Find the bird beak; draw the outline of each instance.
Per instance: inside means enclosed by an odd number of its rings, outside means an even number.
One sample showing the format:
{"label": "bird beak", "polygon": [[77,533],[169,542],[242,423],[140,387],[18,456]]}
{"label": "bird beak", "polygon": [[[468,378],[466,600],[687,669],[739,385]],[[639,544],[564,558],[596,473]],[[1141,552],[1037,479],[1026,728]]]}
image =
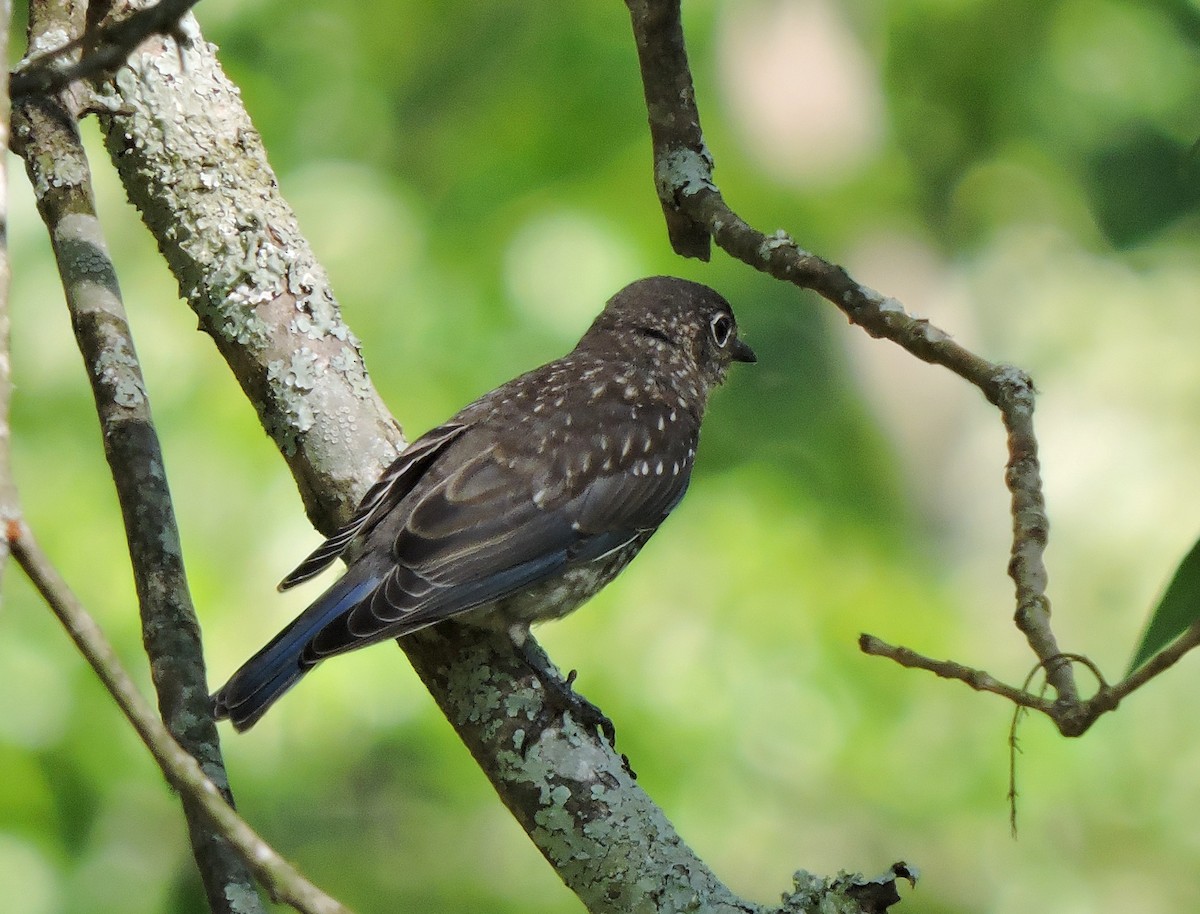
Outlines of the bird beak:
{"label": "bird beak", "polygon": [[735,339],[732,344],[731,355],[732,360],[747,363],[753,363],[757,362],[757,356],[751,347],[740,339]]}

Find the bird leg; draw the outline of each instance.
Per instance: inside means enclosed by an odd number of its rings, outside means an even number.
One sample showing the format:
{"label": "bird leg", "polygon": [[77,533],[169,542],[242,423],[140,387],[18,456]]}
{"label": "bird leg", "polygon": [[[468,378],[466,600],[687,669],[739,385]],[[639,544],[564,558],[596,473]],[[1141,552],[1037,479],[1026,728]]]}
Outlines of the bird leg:
{"label": "bird leg", "polygon": [[577,677],[577,671],[572,669],[565,679],[533,638],[525,637],[518,645],[520,655],[526,665],[543,686],[545,694],[543,709],[543,727],[552,718],[568,713],[584,730],[600,734],[615,749],[615,727],[611,719],[594,704],[575,691],[573,685]]}

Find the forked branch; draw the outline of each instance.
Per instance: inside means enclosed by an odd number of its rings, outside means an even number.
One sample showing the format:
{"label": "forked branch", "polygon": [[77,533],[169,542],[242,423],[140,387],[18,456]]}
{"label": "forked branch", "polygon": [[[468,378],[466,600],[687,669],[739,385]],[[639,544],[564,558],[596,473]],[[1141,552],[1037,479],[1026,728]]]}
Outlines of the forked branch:
{"label": "forked branch", "polygon": [[986,673],[951,661],[937,661],[865,634],[860,641],[863,651],[964,682],[1050,716],[1064,736],[1081,736],[1100,715],[1115,708],[1120,699],[1169,666],[1200,641],[1200,632],[1192,630],[1122,683],[1103,686],[1089,699],[1081,699],[1074,675],[1074,660],[1060,649],[1052,629],[1044,558],[1048,528],[1033,420],[1035,388],[1029,374],[1013,366],[991,362],[965,349],[937,326],[908,314],[901,303],[855,281],[842,267],[802,248],[784,230],[768,234],[753,227],[727,205],[713,178],[713,156],[704,141],[685,47],[679,0],[627,0],[637,45],[653,141],[655,182],[676,253],[707,259],[709,238],[730,255],[775,278],[822,295],[871,336],[892,341],[923,362],[943,366],[978,388],[998,410],[1007,435],[1008,455],[1005,482],[1010,494],[1013,531],[1008,571],[1015,585],[1015,620],[1055,692],[1054,701],[1002,683]]}

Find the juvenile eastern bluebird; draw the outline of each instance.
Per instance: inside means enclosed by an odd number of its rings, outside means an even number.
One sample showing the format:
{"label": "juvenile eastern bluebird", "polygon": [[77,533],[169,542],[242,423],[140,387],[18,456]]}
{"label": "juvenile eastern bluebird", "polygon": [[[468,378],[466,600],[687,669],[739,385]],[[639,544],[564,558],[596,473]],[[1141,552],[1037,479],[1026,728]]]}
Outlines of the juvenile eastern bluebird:
{"label": "juvenile eastern bluebird", "polygon": [[229,718],[238,731],[247,729],[308,670],[327,657],[405,635],[448,618],[507,629],[521,645],[531,623],[564,616],[600,590],[626,566],[683,497],[689,481],[706,403],[733,361],[755,362],[753,350],[739,339],[731,306],[712,288],[675,278],[651,277],[633,283],[614,295],[572,352],[492,390],[411,444],[366,494],[353,517],[279,584],[281,591],[308,580],[346,553],[349,569],[307,609],[238,670],[213,699],[217,719]]}

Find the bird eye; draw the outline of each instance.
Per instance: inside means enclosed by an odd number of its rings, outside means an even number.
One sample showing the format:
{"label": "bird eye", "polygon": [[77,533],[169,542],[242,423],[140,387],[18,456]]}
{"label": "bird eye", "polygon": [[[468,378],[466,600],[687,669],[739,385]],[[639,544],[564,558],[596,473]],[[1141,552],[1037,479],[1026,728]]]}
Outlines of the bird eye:
{"label": "bird eye", "polygon": [[733,329],[733,321],[731,316],[727,314],[722,313],[716,315],[711,319],[710,326],[711,334],[713,339],[720,348],[724,348],[728,343],[731,337]]}

